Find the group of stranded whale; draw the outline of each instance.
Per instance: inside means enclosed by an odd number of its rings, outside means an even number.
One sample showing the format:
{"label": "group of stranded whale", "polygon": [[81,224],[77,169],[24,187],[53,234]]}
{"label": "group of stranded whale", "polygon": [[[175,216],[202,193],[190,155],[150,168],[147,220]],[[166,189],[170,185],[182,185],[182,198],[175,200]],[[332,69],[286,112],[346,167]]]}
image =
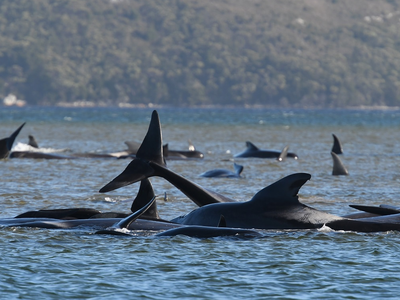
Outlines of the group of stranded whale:
{"label": "group of stranded whale", "polygon": [[[201,238],[225,236],[246,237],[262,237],[266,230],[296,230],[329,228],[335,230],[366,232],[400,231],[400,208],[384,205],[377,207],[371,206],[353,205],[359,212],[344,216],[338,216],[312,208],[300,202],[298,195],[300,189],[311,178],[311,174],[303,173],[291,174],[258,191],[249,201],[241,202],[204,188],[167,168],[165,153],[169,153],[163,144],[160,119],[157,111],[153,111],[148,131],[139,147],[129,147],[133,151],[122,156],[132,158],[126,169],[99,190],[103,194],[140,181],[140,187],[131,207],[131,213],[103,212],[89,208],[77,208],[29,211],[12,218],[0,219],[0,226],[7,227],[14,226],[58,229],[73,228],[84,226],[98,229],[97,234],[135,235],[138,230],[157,236],[167,236],[184,235]],[[156,197],[149,177],[162,177],[182,192],[199,207],[183,216],[179,216],[171,220],[161,219],[157,209]],[[248,141],[247,150],[236,157],[248,157],[252,151],[256,157],[275,158],[280,161],[289,157],[297,159],[298,155],[288,152],[288,146],[282,151],[261,150]],[[348,175],[348,171],[343,165],[339,157],[342,152],[340,141],[333,134],[334,142],[331,152],[334,164],[332,175]],[[0,141],[0,157],[7,159],[12,156],[12,145],[16,137],[24,125],[23,123],[12,135]],[[221,169],[210,170],[201,176],[212,176],[239,177],[244,167],[235,164],[235,172]],[[189,148],[189,152],[196,151]],[[72,156],[75,158],[84,156]]]}

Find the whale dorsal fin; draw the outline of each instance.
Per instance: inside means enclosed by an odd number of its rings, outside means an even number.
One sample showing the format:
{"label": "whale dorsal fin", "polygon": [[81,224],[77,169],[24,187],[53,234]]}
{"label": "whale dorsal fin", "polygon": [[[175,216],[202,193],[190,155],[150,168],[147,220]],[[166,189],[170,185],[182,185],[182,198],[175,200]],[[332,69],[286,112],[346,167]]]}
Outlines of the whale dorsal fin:
{"label": "whale dorsal fin", "polygon": [[282,151],[277,159],[279,161],[284,161],[286,159],[288,152],[289,146],[286,146]]}
{"label": "whale dorsal fin", "polygon": [[28,136],[29,140],[28,145],[29,145],[34,148],[39,148],[38,144],[35,138],[33,137],[35,136],[30,135]]}
{"label": "whale dorsal fin", "polygon": [[246,141],[246,146],[248,150],[252,150],[255,151],[259,150],[259,148],[249,141]]}
{"label": "whale dorsal fin", "polygon": [[294,173],[283,178],[259,191],[253,197],[249,202],[260,207],[264,209],[268,208],[283,207],[291,205],[301,204],[298,200],[298,193],[300,189],[311,177],[311,175],[306,173]]}
{"label": "whale dorsal fin", "polygon": [[2,159],[7,158],[12,148],[14,142],[19,133],[23,127],[26,123],[23,123],[21,126],[8,137],[0,140],[0,159]]}
{"label": "whale dorsal fin", "polygon": [[331,152],[331,154],[333,161],[333,166],[332,175],[349,175],[348,171],[337,154],[333,152]]}
{"label": "whale dorsal fin", "polygon": [[242,172],[244,167],[241,165],[237,165],[239,164],[234,163],[234,169],[237,175],[240,175]]}
{"label": "whale dorsal fin", "polygon": [[333,146],[331,152],[333,152],[337,154],[342,154],[343,152],[342,146],[340,141],[335,134],[332,134],[333,138]]}
{"label": "whale dorsal fin", "polygon": [[[155,197],[154,191],[151,183],[149,179],[145,179],[141,180],[139,191],[137,195],[132,204],[131,209],[132,213],[137,211],[143,207],[154,197]],[[153,219],[160,219],[157,208],[156,201],[154,201],[154,203],[148,208],[146,212],[144,212],[142,216],[145,217]]]}
{"label": "whale dorsal fin", "polygon": [[128,148],[128,151],[134,153],[136,153],[139,147],[140,147],[140,143],[133,141],[126,141],[124,142]]}
{"label": "whale dorsal fin", "polygon": [[167,157],[169,154],[169,144],[167,143],[168,144],[164,144],[163,147],[163,153],[164,157]]}
{"label": "whale dorsal fin", "polygon": [[165,163],[163,155],[162,134],[161,130],[161,126],[158,114],[155,109],[152,114],[150,124],[146,135],[143,141],[136,154],[136,157],[154,162],[161,165],[165,165]]}

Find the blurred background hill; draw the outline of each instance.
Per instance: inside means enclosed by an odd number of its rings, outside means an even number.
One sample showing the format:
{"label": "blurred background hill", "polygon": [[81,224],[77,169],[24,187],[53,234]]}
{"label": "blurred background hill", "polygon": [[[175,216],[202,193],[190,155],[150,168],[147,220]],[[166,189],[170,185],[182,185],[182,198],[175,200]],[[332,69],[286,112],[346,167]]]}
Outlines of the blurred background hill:
{"label": "blurred background hill", "polygon": [[215,105],[228,106],[315,107],[334,108],[361,106],[400,106],[400,1],[391,0],[239,0],[98,0],[92,1],[52,0],[1,0],[0,6],[0,99],[12,94],[30,105],[47,105],[83,103],[94,105],[119,105],[123,106],[142,105],[200,106]]}

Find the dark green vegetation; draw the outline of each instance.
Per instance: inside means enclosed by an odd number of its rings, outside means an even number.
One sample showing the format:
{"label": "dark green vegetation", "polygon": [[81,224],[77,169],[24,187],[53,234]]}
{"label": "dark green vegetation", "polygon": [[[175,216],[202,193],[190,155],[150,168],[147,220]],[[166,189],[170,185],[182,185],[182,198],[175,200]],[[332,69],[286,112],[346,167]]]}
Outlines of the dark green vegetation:
{"label": "dark green vegetation", "polygon": [[2,0],[0,4],[0,98],[12,92],[29,103],[51,105],[61,102],[71,103],[80,100],[94,101],[98,104],[149,103],[182,106],[219,104],[224,105],[263,105],[287,107],[342,107],[366,105],[400,106],[400,1],[378,0],[248,0],[244,1],[230,0],[96,0],[92,1]]}

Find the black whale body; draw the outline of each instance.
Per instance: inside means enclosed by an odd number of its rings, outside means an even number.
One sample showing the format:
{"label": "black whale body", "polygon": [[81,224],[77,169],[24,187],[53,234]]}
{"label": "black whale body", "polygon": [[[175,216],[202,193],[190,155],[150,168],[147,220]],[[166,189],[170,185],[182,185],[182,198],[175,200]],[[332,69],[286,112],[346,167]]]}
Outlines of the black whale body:
{"label": "black whale body", "polygon": [[[281,154],[282,151],[270,150],[264,150],[260,149],[252,143],[249,141],[246,142],[246,147],[247,147],[244,151],[238,154],[234,155],[235,158],[251,158],[249,157],[258,158],[273,158],[278,159]],[[298,159],[298,155],[292,152],[289,152],[285,155],[290,158]]]}
{"label": "black whale body", "polygon": [[306,181],[310,179],[311,175],[304,173],[298,173],[290,175],[274,183],[258,192],[250,201],[240,203],[207,190],[175,173],[166,168],[162,150],[162,133],[158,113],[153,111],[148,131],[134,159],[130,163],[123,172],[102,188],[99,192],[107,192],[153,176],[163,177],[179,189],[200,207],[186,215],[172,220],[177,223],[187,225],[214,226],[223,215],[226,220],[226,227],[277,229],[302,229],[319,228],[325,225],[332,225],[334,230],[353,230],[367,232],[373,231],[400,230],[400,226],[395,219],[373,219],[368,218],[356,220],[341,217],[320,211],[302,204],[298,200],[297,192]]}

